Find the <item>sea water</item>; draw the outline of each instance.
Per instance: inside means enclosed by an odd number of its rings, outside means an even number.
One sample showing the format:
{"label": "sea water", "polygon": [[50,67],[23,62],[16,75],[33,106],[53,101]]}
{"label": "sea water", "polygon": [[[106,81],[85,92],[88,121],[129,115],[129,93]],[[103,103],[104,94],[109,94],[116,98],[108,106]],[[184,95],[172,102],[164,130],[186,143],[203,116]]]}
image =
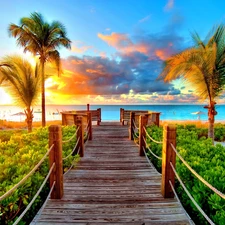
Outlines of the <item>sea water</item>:
{"label": "sea water", "polygon": [[[101,108],[102,121],[119,121],[120,117],[120,108],[123,108],[127,110],[146,110],[151,111],[160,112],[160,120],[199,120],[204,121],[208,120],[207,109],[204,109],[204,105],[154,105],[148,104],[150,105],[90,105],[90,109],[96,109]],[[51,120],[61,120],[61,116],[60,112],[64,111],[75,110],[82,110],[87,109],[87,105],[46,105],[46,119],[50,121]],[[23,109],[16,106],[6,106],[0,105],[0,119],[11,121],[25,121],[25,115],[23,115]],[[216,109],[218,113],[216,116],[216,121],[225,121],[225,105],[216,105]],[[41,121],[41,106],[36,106],[34,109],[34,121]]]}

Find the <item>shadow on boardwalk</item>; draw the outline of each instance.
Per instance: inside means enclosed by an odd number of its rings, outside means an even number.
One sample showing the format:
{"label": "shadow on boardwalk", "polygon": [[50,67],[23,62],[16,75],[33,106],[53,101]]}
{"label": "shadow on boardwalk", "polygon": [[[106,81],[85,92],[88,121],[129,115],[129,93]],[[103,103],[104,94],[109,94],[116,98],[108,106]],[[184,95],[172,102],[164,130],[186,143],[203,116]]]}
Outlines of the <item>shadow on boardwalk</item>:
{"label": "shadow on boardwalk", "polygon": [[72,170],[64,176],[64,197],[60,200],[49,200],[45,207],[36,224],[40,225],[55,224],[78,224],[82,225],[87,224],[139,224],[165,224],[178,225],[190,224],[185,212],[176,199],[164,199],[161,194],[161,177],[156,170],[149,165],[145,157],[138,156],[138,148],[133,141],[128,140],[128,130],[127,126],[122,126],[118,123],[102,123],[101,126],[93,126],[93,140],[88,142],[85,148],[84,156],[73,171]]}

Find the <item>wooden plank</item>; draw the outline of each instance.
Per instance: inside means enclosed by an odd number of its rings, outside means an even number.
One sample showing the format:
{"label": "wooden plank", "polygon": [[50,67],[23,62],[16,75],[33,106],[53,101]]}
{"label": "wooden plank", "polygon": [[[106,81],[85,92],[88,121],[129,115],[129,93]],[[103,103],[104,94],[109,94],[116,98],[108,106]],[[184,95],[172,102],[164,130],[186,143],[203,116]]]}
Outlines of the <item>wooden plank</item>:
{"label": "wooden plank", "polygon": [[138,148],[133,141],[128,140],[128,129],[118,123],[103,123],[99,126],[93,126],[93,139],[86,144],[84,152],[84,156],[78,163],[76,167],[64,176],[64,195],[62,199],[52,199],[48,201],[41,215],[36,216],[36,225],[63,224],[91,224],[95,225],[104,224],[124,224],[128,225],[155,224],[185,225],[190,224],[189,220],[184,210],[175,198],[167,199],[163,198],[161,192],[161,176],[152,166],[148,164],[146,158],[138,156]]}

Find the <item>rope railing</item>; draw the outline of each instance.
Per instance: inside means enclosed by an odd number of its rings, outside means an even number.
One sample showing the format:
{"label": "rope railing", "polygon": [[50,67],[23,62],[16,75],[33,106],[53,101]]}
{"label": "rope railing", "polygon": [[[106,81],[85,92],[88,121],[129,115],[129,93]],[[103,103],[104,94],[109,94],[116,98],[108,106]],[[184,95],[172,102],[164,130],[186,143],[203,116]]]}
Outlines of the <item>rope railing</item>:
{"label": "rope railing", "polygon": [[46,205],[48,200],[49,200],[51,194],[55,186],[55,183],[57,182],[54,181],[52,186],[46,199],[41,208],[36,216],[34,220],[34,225],[35,225],[40,217],[41,213],[42,215],[43,209],[44,209]]}
{"label": "rope railing", "polygon": [[80,128],[81,127],[78,127],[75,132],[73,136],[67,140],[61,142],[63,143],[67,143],[71,141],[72,139],[76,137],[77,133]]}
{"label": "rope railing", "polygon": [[63,161],[67,159],[72,155],[73,155],[73,154],[77,148],[80,138],[79,136],[74,147],[71,153],[66,156],[67,157],[62,158]]}
{"label": "rope railing", "polygon": [[[201,208],[192,196],[182,181],[175,169],[172,163],[170,161],[170,165],[180,184],[183,188],[186,193],[191,200],[192,202],[196,207],[199,211],[209,223],[209,224],[214,225],[216,224],[206,215],[206,214]],[[175,191],[175,190],[171,182],[170,183],[171,187],[173,191],[174,193]]]}
{"label": "rope railing", "polygon": [[[64,176],[72,169],[75,164],[75,162],[74,164],[75,160],[73,160],[69,169],[63,174]],[[79,153],[80,148],[78,151],[78,155]]]}
{"label": "rope railing", "polygon": [[134,128],[138,130],[139,130],[139,129],[136,124],[134,119],[132,120],[133,122]]}
{"label": "rope railing", "polygon": [[149,139],[158,144],[162,144],[164,142],[160,141],[157,141],[152,138],[147,131],[145,127],[143,128],[145,132]]}
{"label": "rope railing", "polygon": [[84,131],[87,131],[89,126],[89,123],[87,123],[86,128],[85,126]]}
{"label": "rope railing", "polygon": [[4,199],[10,195],[20,186],[24,183],[25,183],[28,178],[37,170],[44,161],[51,151],[53,149],[54,145],[55,144],[53,144],[42,158],[34,167],[26,176],[22,178],[23,179],[19,181],[14,187],[9,190],[4,194],[0,197],[0,201],[4,200]]}
{"label": "rope railing", "polygon": [[171,146],[174,151],[178,157],[183,163],[190,171],[193,174],[204,184],[215,193],[222,198],[225,199],[225,195],[210,184],[202,177],[194,170],[190,167],[190,166],[182,157],[173,145],[172,143]]}
{"label": "rope railing", "polygon": [[90,132],[86,133],[84,141],[84,144],[85,146],[88,142],[89,138],[89,133]]}
{"label": "rope railing", "polygon": [[152,151],[150,148],[150,147],[147,143],[145,139],[144,140],[146,146],[146,150],[147,148],[151,154],[156,158],[160,160],[162,160],[162,158],[158,156],[153,152]]}
{"label": "rope railing", "polygon": [[30,208],[38,196],[42,190],[44,186],[49,178],[55,166],[55,163],[53,163],[45,179],[40,187],[31,201],[27,206],[26,208],[17,219],[13,224],[13,225],[17,225],[26,213]]}

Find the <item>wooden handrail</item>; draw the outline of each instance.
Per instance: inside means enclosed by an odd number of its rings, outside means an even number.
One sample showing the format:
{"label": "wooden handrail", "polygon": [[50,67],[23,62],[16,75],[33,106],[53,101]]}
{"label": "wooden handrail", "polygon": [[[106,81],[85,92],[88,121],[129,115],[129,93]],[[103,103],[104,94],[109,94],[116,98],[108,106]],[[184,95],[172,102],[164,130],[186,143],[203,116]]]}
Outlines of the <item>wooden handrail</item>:
{"label": "wooden handrail", "polygon": [[83,117],[81,116],[77,116],[76,119],[75,124],[79,129],[77,134],[77,138],[79,138],[79,144],[78,142],[79,149],[79,153],[80,157],[83,157],[84,155],[84,132],[83,121]]}
{"label": "wooden handrail", "polygon": [[62,118],[62,125],[70,125],[75,124],[76,118],[76,116],[87,116],[87,113],[91,113],[92,121],[97,121],[97,125],[100,125],[101,119],[101,108],[99,108],[95,110],[81,110],[71,111],[67,111],[61,112]]}
{"label": "wooden handrail", "polygon": [[61,126],[55,125],[51,125],[49,128],[49,147],[53,145],[51,144],[54,144],[54,146],[52,150],[49,155],[49,165],[50,169],[51,167],[54,162],[56,166],[50,176],[50,190],[55,180],[55,187],[52,192],[51,194],[51,198],[54,199],[61,199],[63,196],[63,170],[62,151],[62,131]]}
{"label": "wooden handrail", "polygon": [[134,140],[134,127],[135,117],[135,113],[134,112],[130,112],[130,123],[129,134],[129,138],[130,140]]}
{"label": "wooden handrail", "polygon": [[[172,163],[174,168],[175,168],[176,160],[176,154],[173,150],[171,146],[172,143],[175,148],[176,146],[176,126],[171,124],[169,125],[165,124],[163,128],[163,140],[162,161],[162,175],[161,188],[161,192],[164,198],[173,198],[174,194],[170,184],[170,181],[172,184],[174,188],[175,184],[175,175],[171,167],[170,163]],[[148,119],[148,115],[142,115],[140,116],[139,117],[139,154],[140,156],[144,156],[144,150],[142,149],[146,149],[146,141],[143,140],[146,139],[146,133],[144,132],[144,128],[146,128],[147,123]]]}
{"label": "wooden handrail", "polygon": [[141,156],[145,156],[145,154],[143,148],[144,148],[145,150],[146,146],[144,139],[146,139],[146,134],[144,130],[144,127],[146,127],[148,119],[148,117],[146,115],[144,116],[141,115],[139,118],[139,155]]}
{"label": "wooden handrail", "polygon": [[174,196],[174,194],[171,187],[169,183],[170,180],[174,188],[175,180],[175,174],[174,174],[170,165],[170,161],[172,163],[174,168],[175,168],[176,160],[176,154],[173,150],[171,144],[171,142],[175,148],[176,146],[176,126],[171,124],[169,125],[165,124],[163,128],[163,141],[162,160],[162,179],[161,192],[164,198],[173,198]]}
{"label": "wooden handrail", "polygon": [[122,125],[124,125],[126,120],[129,124],[130,122],[131,111],[132,112],[136,113],[135,114],[135,116],[146,115],[148,115],[149,120],[156,125],[159,126],[160,118],[160,112],[156,112],[145,110],[126,110],[122,108],[120,108],[120,121]]}
{"label": "wooden handrail", "polygon": [[[54,199],[61,199],[63,196],[63,169],[62,148],[62,130],[61,126],[57,125],[51,125],[49,128],[49,146],[50,148],[53,144],[53,148],[51,151],[49,155],[49,168],[50,166],[50,169],[54,162],[55,163],[55,167],[53,171],[50,176],[50,189],[51,189],[54,182],[55,182],[55,186],[51,194],[51,198]],[[74,120],[75,124],[76,125],[78,130],[77,133],[77,138],[78,142],[77,149],[79,149],[79,154],[82,158],[84,155],[84,132],[83,117],[75,114],[74,116]],[[88,126],[89,127],[88,132],[89,140],[92,140],[92,125],[91,114],[90,112],[87,114]]]}

